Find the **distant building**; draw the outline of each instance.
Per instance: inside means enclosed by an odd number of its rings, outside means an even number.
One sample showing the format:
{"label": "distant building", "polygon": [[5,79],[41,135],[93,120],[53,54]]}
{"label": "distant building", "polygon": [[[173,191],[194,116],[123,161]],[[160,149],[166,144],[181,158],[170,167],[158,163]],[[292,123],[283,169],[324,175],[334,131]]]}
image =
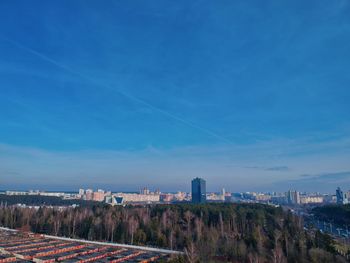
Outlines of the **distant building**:
{"label": "distant building", "polygon": [[337,202],[336,197],[336,196],[337,195],[327,194],[323,196],[324,202],[325,203],[335,203]]}
{"label": "distant building", "polygon": [[283,205],[288,203],[288,201],[286,197],[287,196],[281,195],[276,195],[271,197],[271,202],[275,204]]}
{"label": "distant building", "polygon": [[186,200],[187,196],[188,195],[184,192],[178,191],[180,192],[178,192],[174,195],[174,199],[177,201],[182,201]]}
{"label": "distant building", "polygon": [[82,196],[85,194],[85,190],[83,189],[79,189],[79,195]]}
{"label": "distant building", "polygon": [[92,200],[93,198],[93,190],[91,189],[87,189],[85,192],[85,200]]}
{"label": "distant building", "polygon": [[294,203],[296,204],[300,204],[301,202],[300,197],[300,193],[297,191],[295,191],[294,194]]}
{"label": "distant building", "polygon": [[255,200],[259,202],[269,202],[271,200],[271,196],[267,194],[261,193],[260,193],[255,196]]}
{"label": "distant building", "polygon": [[336,194],[337,204],[348,204],[349,202],[347,193],[342,191],[339,186],[336,190]]}
{"label": "distant building", "polygon": [[151,194],[150,193],[150,192],[148,188],[146,187],[144,187],[144,188],[140,190],[140,194],[145,195]]}
{"label": "distant building", "polygon": [[215,202],[222,201],[222,195],[219,193],[220,194],[216,193],[207,193],[206,196],[206,201],[213,201]]}
{"label": "distant building", "polygon": [[322,196],[302,196],[300,199],[300,203],[303,204],[320,204],[324,202],[324,197]]}
{"label": "distant building", "polygon": [[300,195],[299,192],[295,191],[293,191],[289,190],[286,195],[287,199],[287,203],[290,204],[299,204],[301,203],[300,199]]}
{"label": "distant building", "polygon": [[206,181],[203,179],[198,177],[192,180],[192,203],[205,203],[206,201]]}
{"label": "distant building", "polygon": [[28,193],[24,191],[6,191],[6,195],[27,195]]}
{"label": "distant building", "polygon": [[100,202],[104,201],[105,197],[105,193],[104,190],[100,189],[99,188],[97,192],[93,192],[93,199],[94,201],[98,201]]}
{"label": "distant building", "polygon": [[115,197],[119,197],[123,198],[123,203],[149,203],[160,202],[160,195],[158,194],[149,194],[151,193],[146,194],[128,193],[118,193],[114,194]]}
{"label": "distant building", "polygon": [[225,188],[222,188],[221,197],[222,201],[225,201],[225,197],[226,193]]}
{"label": "distant building", "polygon": [[163,193],[161,194],[160,195],[160,201],[163,202],[169,202],[173,201],[174,197],[174,194],[169,194]]}
{"label": "distant building", "polygon": [[108,204],[113,205],[111,206],[118,205],[122,205],[124,204],[124,200],[123,197],[117,197],[113,196],[109,195],[111,196],[106,196],[105,198],[105,202]]}

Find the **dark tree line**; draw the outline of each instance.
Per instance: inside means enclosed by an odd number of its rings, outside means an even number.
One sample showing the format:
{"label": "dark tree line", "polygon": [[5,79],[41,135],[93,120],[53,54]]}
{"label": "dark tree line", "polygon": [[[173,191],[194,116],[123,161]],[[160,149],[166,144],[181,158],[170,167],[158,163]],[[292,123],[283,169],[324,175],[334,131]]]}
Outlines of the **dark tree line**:
{"label": "dark tree line", "polygon": [[51,196],[31,195],[10,195],[0,194],[0,206],[2,203],[2,206],[6,205],[10,205],[23,204],[30,206],[41,206],[45,205],[52,206],[69,206],[75,204],[75,205],[84,206],[97,206],[101,204],[101,203],[94,201],[89,201],[74,199],[63,199],[60,197]]}
{"label": "dark tree line", "polygon": [[346,204],[348,205],[330,205],[319,207],[313,208],[312,212],[317,219],[322,220],[329,222],[332,222],[338,225],[345,226],[350,226],[350,204]]}
{"label": "dark tree line", "polygon": [[[280,209],[264,205],[244,204],[235,205],[231,204],[214,204],[198,205],[182,204],[180,205],[166,205],[121,207],[101,206],[70,208],[62,210],[47,208],[34,209],[5,206],[0,207],[0,224],[7,227],[24,229],[39,233],[45,233],[55,235],[114,242],[153,246],[185,251],[185,256],[182,262],[272,262],[278,263],[291,262],[347,262],[335,254],[334,246],[332,239],[318,232],[309,234],[303,230],[303,223],[301,219]],[[181,258],[176,260],[181,262]]]}

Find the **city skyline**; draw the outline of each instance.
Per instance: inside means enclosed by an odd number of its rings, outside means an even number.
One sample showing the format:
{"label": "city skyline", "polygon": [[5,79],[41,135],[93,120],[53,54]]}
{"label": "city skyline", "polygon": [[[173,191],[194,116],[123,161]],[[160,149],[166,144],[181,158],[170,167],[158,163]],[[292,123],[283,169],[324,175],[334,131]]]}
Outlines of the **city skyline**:
{"label": "city skyline", "polygon": [[126,191],[132,191],[146,185],[166,191],[189,191],[191,179],[197,177],[206,178],[209,192],[224,188],[230,192],[290,190],[332,192],[339,186],[348,190],[350,183],[350,93],[348,86],[350,79],[347,70],[350,66],[350,5],[348,1],[299,1],[281,4],[277,0],[267,3],[253,2],[157,1],[153,3],[109,1],[104,2],[64,1],[22,3],[13,0],[0,2],[0,189],[19,189],[73,190],[82,187],[109,188]]}
{"label": "city skyline", "polygon": [[[350,190],[344,190],[339,187],[332,193],[316,193],[300,192],[294,189],[286,192],[227,192],[224,188],[217,192],[206,191],[206,181],[202,178],[196,178],[192,179],[191,184],[192,187],[191,192],[164,192],[159,189],[152,191],[146,187],[140,188],[140,190],[131,192],[119,191],[112,191],[104,189],[97,189],[91,188],[85,189],[80,187],[78,191],[71,191],[67,192],[63,191],[43,191],[37,190],[21,191],[7,190],[3,192],[0,191],[1,197],[7,196],[10,199],[6,199],[1,202],[13,202],[10,197],[14,196],[19,201],[18,197],[23,197],[24,204],[16,203],[20,206],[25,206],[35,199],[26,199],[25,196],[54,198],[57,202],[60,198],[63,203],[65,199],[73,206],[79,205],[80,201],[92,201],[105,203],[113,206],[117,205],[136,204],[165,204],[188,203],[198,204],[213,203],[252,203],[265,204],[275,206],[297,206],[310,205],[349,204]],[[76,199],[78,204],[74,203]]]}

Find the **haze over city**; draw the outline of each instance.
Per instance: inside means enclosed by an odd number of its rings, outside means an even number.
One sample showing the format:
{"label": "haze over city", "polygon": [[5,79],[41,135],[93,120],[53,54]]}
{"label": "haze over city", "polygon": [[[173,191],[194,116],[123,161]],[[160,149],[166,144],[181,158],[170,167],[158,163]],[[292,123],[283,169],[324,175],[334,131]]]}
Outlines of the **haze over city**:
{"label": "haze over city", "polygon": [[91,187],[122,191],[135,191],[144,186],[165,191],[189,191],[191,178],[197,177],[206,178],[208,191],[218,191],[223,187],[229,191],[271,191],[293,189],[308,191],[335,192],[336,186],[350,185],[350,73],[350,2],[345,0],[325,1],[295,1],[288,3],[273,1],[263,3],[239,1],[187,1],[151,1],[104,1],[103,6],[97,1],[23,1],[20,6],[13,1],[0,1],[0,189],[74,190]]}

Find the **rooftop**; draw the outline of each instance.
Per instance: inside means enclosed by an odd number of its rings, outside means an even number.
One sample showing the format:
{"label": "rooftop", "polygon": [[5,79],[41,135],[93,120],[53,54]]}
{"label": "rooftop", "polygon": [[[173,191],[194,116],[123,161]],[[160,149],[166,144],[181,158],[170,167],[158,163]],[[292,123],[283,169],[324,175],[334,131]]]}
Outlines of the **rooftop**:
{"label": "rooftop", "polygon": [[160,260],[169,258],[170,254],[163,250],[159,250],[147,248],[141,249],[135,248],[131,246],[119,246],[115,244],[74,240],[70,240],[66,238],[53,237],[18,231],[4,229],[0,229],[0,263],[9,262],[39,262],[43,263],[56,262],[138,262],[156,262]]}

